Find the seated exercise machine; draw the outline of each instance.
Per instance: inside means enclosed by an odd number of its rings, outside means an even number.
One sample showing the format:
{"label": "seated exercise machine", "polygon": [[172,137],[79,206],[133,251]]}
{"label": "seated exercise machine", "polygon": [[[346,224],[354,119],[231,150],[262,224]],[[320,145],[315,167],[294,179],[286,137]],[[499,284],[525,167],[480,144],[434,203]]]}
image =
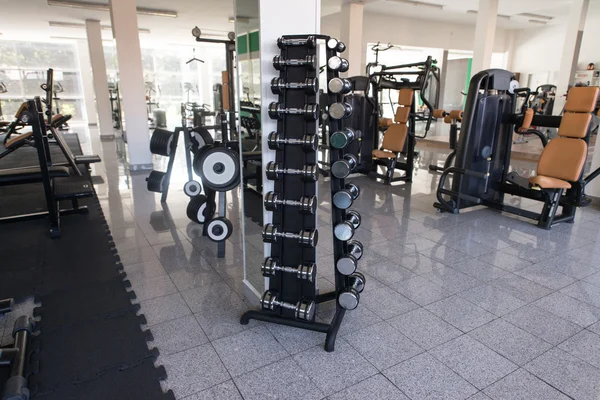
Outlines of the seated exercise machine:
{"label": "seated exercise machine", "polygon": [[[10,368],[10,377],[5,383],[0,396],[2,400],[27,400],[31,397],[27,384],[27,379],[25,375],[25,367],[28,362],[28,350],[34,329],[34,324],[32,320],[26,316],[20,316],[15,321],[12,332],[14,343],[11,347],[0,348],[0,367]],[[13,299],[4,299],[0,301],[0,315],[8,313],[12,311],[14,304]]]}
{"label": "seated exercise machine", "polygon": [[[587,156],[592,115],[600,89],[596,87],[574,87],[569,91],[563,117],[532,115],[531,124],[538,126],[558,127],[558,137],[550,141],[543,151],[538,162],[536,175],[528,178],[520,176],[509,169],[513,133],[516,125],[527,125],[532,112],[515,114],[517,91],[513,90],[515,78],[514,74],[506,70],[492,69],[479,72],[471,79],[456,157],[455,166],[444,170],[439,181],[435,206],[441,211],[456,213],[465,208],[481,205],[535,220],[540,228],[549,229],[558,222],[573,222],[577,207],[589,205],[591,200],[585,196],[585,185],[600,174],[600,168],[584,178],[583,171]],[[540,213],[518,208],[505,203],[504,198],[506,194],[537,200],[544,204]],[[445,188],[448,176],[452,176],[451,188]],[[557,215],[558,207],[562,207],[562,213]]]}
{"label": "seated exercise machine", "polygon": [[[68,167],[51,163],[48,134],[42,111],[41,99],[37,97],[33,100],[28,101],[27,107],[28,119],[31,123],[32,129],[33,145],[36,149],[38,166],[15,168],[0,170],[0,186],[5,186],[35,183],[43,183],[47,211],[0,218],[0,222],[12,222],[43,217],[48,217],[50,224],[50,234],[53,239],[61,235],[60,224],[60,216],[78,213],[87,213],[87,207],[78,205],[78,200],[82,198],[93,197],[94,191],[90,180],[88,176],[72,177]],[[64,200],[72,202],[72,209],[59,209],[59,202]],[[70,178],[61,181],[57,178]]]}
{"label": "seated exercise machine", "polygon": [[452,151],[447,157],[442,168],[437,165],[429,165],[429,170],[432,171],[441,172],[451,166],[455,156],[459,130],[458,123],[462,122],[463,112],[462,110],[453,110],[449,113],[440,109],[436,109],[433,113],[433,117],[439,119],[443,118],[444,123],[450,124],[449,141],[449,147]]}

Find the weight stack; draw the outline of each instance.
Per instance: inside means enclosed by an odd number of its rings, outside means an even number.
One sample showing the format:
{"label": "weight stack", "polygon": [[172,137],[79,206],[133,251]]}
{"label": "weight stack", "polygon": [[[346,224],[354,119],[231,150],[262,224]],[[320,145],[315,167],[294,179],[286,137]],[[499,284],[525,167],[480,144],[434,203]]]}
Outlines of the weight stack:
{"label": "weight stack", "polygon": [[[313,105],[318,108],[318,97],[315,93],[292,86],[318,78],[318,54],[315,37],[308,35],[282,36],[278,41],[280,52],[279,60],[311,60],[315,62],[298,65],[277,65],[274,58],[274,68],[279,70],[279,87],[272,85],[271,89],[274,94],[278,94],[278,104],[281,109],[304,109]],[[298,170],[303,170],[304,166],[317,164],[317,150],[308,150],[303,145],[282,143],[290,140],[301,140],[308,134],[314,134],[316,139],[318,132],[318,111],[315,119],[305,114],[282,113],[278,116],[270,115],[271,119],[277,119],[277,136],[281,143],[275,150],[275,161],[280,168]],[[316,300],[316,280],[298,279],[295,273],[277,273],[269,277],[269,291],[278,293],[278,300],[295,305],[301,301],[312,302]],[[295,267],[309,263],[316,263],[316,247],[302,246],[297,239],[281,238],[271,245],[270,257],[277,260],[281,266]],[[280,232],[297,234],[303,231],[314,231],[318,236],[316,214],[300,213],[298,207],[281,205],[272,214],[272,223]],[[285,173],[274,181],[274,191],[282,201],[295,201],[317,195],[317,180],[309,180],[300,175]],[[284,319],[297,319],[294,310],[279,307],[272,311]],[[308,322],[314,322],[314,316]]]}

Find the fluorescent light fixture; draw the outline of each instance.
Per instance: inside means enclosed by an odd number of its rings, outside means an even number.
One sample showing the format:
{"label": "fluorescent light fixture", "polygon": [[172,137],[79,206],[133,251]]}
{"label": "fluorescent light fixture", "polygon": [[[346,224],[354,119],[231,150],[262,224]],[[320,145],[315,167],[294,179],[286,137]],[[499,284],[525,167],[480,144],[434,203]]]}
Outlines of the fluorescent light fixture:
{"label": "fluorescent light fixture", "polygon": [[[47,4],[50,6],[66,7],[83,9],[99,11],[110,11],[110,8],[108,4],[100,3],[93,3],[76,1],[66,0],[47,0]],[[137,13],[143,15],[178,18],[178,13],[174,11],[166,10],[154,9],[150,8],[138,7],[137,9]]]}
{"label": "fluorescent light fixture", "polygon": [[[249,23],[251,18],[250,17],[238,16],[237,17],[237,21],[241,23]],[[229,21],[230,23],[234,23],[236,19],[236,17],[229,17]]]}
{"label": "fluorescent light fixture", "polygon": [[411,0],[386,0],[392,2],[410,5],[417,6],[428,7],[437,9],[442,10],[444,7],[444,5],[431,3],[424,2]]}
{"label": "fluorescent light fixture", "polygon": [[[55,21],[49,21],[49,27],[53,27],[72,28],[83,29],[85,28],[85,24],[79,23],[74,23]],[[142,33],[151,33],[150,29],[144,28],[139,28],[139,32]],[[105,25],[101,26],[102,31],[103,30],[107,30],[112,31],[112,27],[109,25]]]}
{"label": "fluorescent light fixture", "polygon": [[553,18],[554,17],[551,17],[543,15],[530,13],[520,13],[519,16],[531,18],[539,20],[547,21],[551,21]]}
{"label": "fluorescent light fixture", "polygon": [[[511,16],[507,15],[497,14],[497,18],[500,19],[510,20],[511,18]],[[476,10],[469,10],[468,9],[467,14],[478,14],[478,11]]]}
{"label": "fluorescent light fixture", "polygon": [[535,24],[545,25],[548,23],[545,21],[534,20],[530,20],[527,22]]}

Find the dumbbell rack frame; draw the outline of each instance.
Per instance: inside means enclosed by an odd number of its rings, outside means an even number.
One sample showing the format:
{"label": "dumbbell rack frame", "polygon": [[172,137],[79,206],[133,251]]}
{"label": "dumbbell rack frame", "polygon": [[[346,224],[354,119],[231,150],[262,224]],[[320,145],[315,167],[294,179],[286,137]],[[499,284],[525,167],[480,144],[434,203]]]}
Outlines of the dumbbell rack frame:
{"label": "dumbbell rack frame", "polygon": [[[344,309],[336,304],[336,311],[331,323],[325,323],[295,319],[292,311],[282,308],[276,311],[256,310],[249,311],[242,315],[240,322],[245,325],[252,319],[314,331],[326,333],[325,349],[328,353],[334,351],[337,334],[345,313]],[[292,274],[280,274],[269,278],[269,290],[277,291],[281,296],[280,300],[294,304],[300,300],[314,301],[315,305],[336,299],[338,290],[345,287],[346,281],[344,276],[336,272],[335,291],[318,295],[316,283],[298,279]],[[296,242],[283,239],[276,243],[271,244],[271,256],[279,259],[282,265],[296,265],[306,262],[316,262],[316,248],[303,248]],[[273,212],[273,223],[281,228],[281,231],[296,233],[303,229],[316,229],[316,215],[302,215],[292,207],[282,207],[282,211]],[[292,200],[316,194],[317,182],[298,184],[300,176],[286,176],[281,180],[275,182],[275,191],[282,194],[284,198]],[[283,150],[277,152],[276,161],[286,168],[300,168],[305,164],[318,164],[318,151],[306,153],[297,146],[285,146]],[[278,122],[278,132],[283,132],[285,138],[299,139],[307,132],[317,131],[318,120],[307,123],[300,123],[304,117],[287,115]],[[301,107],[308,103],[319,104],[319,94],[309,95],[297,90],[286,90],[284,94],[279,96],[279,102],[288,107]],[[296,67],[280,70],[280,77],[290,82],[301,82],[307,78],[318,77],[318,68],[314,71]],[[313,49],[303,46],[291,46],[281,49],[281,56],[286,59],[303,58],[308,55],[318,55],[318,45]],[[284,35],[282,39],[304,39],[311,36],[318,40],[328,41],[331,37],[324,35]],[[329,118],[330,129],[334,131],[341,126],[340,121]],[[345,251],[342,243],[334,243],[336,257]],[[339,72],[327,69],[327,81],[339,76]],[[330,104],[341,101],[341,96],[329,94],[328,99]],[[336,211],[332,222],[341,221],[345,214]],[[326,48],[326,59],[337,55],[337,51]],[[332,183],[332,191],[343,187],[343,181]],[[339,154],[335,154],[331,162],[340,158]],[[317,265],[317,269],[326,267],[335,268],[335,266],[325,266]],[[312,131],[305,127],[312,126]]]}

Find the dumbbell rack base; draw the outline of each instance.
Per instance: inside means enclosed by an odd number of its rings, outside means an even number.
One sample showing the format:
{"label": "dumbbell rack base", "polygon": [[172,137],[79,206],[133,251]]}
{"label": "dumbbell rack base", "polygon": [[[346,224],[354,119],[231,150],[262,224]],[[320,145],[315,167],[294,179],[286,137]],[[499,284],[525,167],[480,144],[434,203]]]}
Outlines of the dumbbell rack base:
{"label": "dumbbell rack base", "polygon": [[[262,310],[251,310],[244,313],[240,319],[241,325],[247,325],[251,319],[265,322],[274,323],[327,334],[324,348],[328,352],[333,352],[335,349],[335,343],[340,326],[346,310],[337,305],[337,309],[331,323],[314,322],[285,318],[272,311]],[[315,302],[317,304],[334,300],[338,297],[336,291],[317,295]]]}

